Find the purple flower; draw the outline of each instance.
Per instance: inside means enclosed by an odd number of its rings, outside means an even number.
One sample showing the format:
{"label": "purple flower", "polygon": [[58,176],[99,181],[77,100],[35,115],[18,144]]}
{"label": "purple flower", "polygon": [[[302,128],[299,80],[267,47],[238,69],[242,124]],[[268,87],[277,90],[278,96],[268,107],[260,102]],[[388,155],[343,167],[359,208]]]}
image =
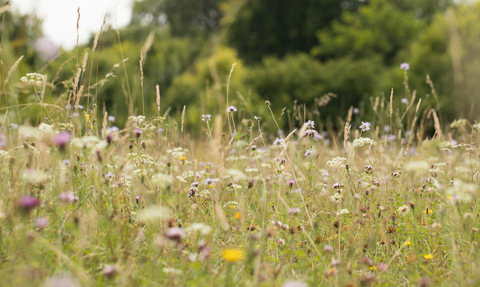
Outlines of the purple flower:
{"label": "purple flower", "polygon": [[308,149],[307,149],[305,153],[306,158],[307,157],[310,157],[314,154],[313,151],[314,150]]}
{"label": "purple flower", "polygon": [[60,193],[59,198],[61,201],[66,202],[74,202],[79,199],[74,195],[74,193],[70,191],[67,191]]}
{"label": "purple flower", "polygon": [[53,141],[55,145],[61,148],[65,148],[65,147],[68,143],[70,141],[71,135],[69,132],[61,132],[55,136],[54,141]]}
{"label": "purple flower", "polygon": [[228,113],[229,112],[233,112],[238,110],[233,106],[231,106],[226,109]]}
{"label": "purple flower", "polygon": [[400,65],[400,69],[406,70],[405,71],[410,69],[410,67],[409,63],[404,62],[406,63],[401,63]]}
{"label": "purple flower", "polygon": [[380,267],[377,269],[381,272],[385,272],[387,270],[388,266],[386,264],[382,263],[378,266]]}
{"label": "purple flower", "polygon": [[163,133],[164,129],[162,128],[158,128],[157,132],[160,134]]}
{"label": "purple flower", "polygon": [[203,114],[202,117],[202,121],[207,122],[209,122],[211,119],[211,115],[209,114]]}
{"label": "purple flower", "polygon": [[40,217],[35,220],[35,226],[38,228],[44,228],[48,226],[49,222],[50,221],[46,218],[44,217]]}
{"label": "purple flower", "polygon": [[71,161],[69,160],[63,160],[63,164],[66,166],[70,166],[71,165]]}
{"label": "purple flower", "polygon": [[214,179],[208,178],[206,179],[205,180],[205,185],[210,186],[208,185],[213,185],[214,183]]}
{"label": "purple flower", "polygon": [[186,235],[185,231],[181,228],[177,227],[172,227],[168,229],[165,235],[166,235],[166,237],[170,239],[178,242],[182,240],[185,236]]}
{"label": "purple flower", "polygon": [[136,137],[139,138],[143,132],[142,130],[137,128],[138,129],[134,129],[133,132]]}
{"label": "purple flower", "polygon": [[111,126],[113,127],[107,127],[106,130],[108,133],[112,133],[120,131],[119,130],[119,128],[115,126]]}
{"label": "purple flower", "polygon": [[385,132],[389,132],[391,129],[390,125],[386,125],[383,127],[383,131]]}
{"label": "purple flower", "polygon": [[353,114],[359,114],[360,110],[358,108],[354,108],[353,110]]}
{"label": "purple flower", "polygon": [[331,245],[326,245],[324,249],[325,252],[333,252],[334,249],[333,248]]}
{"label": "purple flower", "polygon": [[26,212],[28,212],[32,210],[40,205],[40,201],[36,198],[31,196],[23,196],[19,201],[18,203],[21,208]]}
{"label": "purple flower", "polygon": [[293,180],[288,180],[289,187],[292,188],[295,183],[295,181]]}
{"label": "purple flower", "polygon": [[301,209],[300,211],[300,208],[288,208],[288,214],[292,215],[296,215],[296,214],[300,213]]}
{"label": "purple flower", "polygon": [[108,116],[108,121],[113,122],[115,122],[115,117],[113,116]]}
{"label": "purple flower", "polygon": [[116,275],[117,271],[117,269],[115,265],[108,265],[104,267],[103,271],[103,275],[106,277],[110,278]]}

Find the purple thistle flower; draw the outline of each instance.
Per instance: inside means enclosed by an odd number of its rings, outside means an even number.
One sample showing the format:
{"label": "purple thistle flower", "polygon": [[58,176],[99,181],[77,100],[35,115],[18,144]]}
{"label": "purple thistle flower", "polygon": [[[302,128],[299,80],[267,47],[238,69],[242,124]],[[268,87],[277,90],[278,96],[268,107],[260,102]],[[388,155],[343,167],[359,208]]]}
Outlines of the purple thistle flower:
{"label": "purple thistle flower", "polygon": [[288,180],[289,187],[292,188],[295,183],[295,181],[293,180]]}
{"label": "purple thistle flower", "polygon": [[61,149],[64,149],[69,142],[71,138],[71,136],[70,132],[62,132],[58,134],[54,137],[53,143]]}
{"label": "purple thistle flower", "polygon": [[142,130],[137,128],[138,129],[134,129],[133,132],[136,137],[139,138],[143,132]]}
{"label": "purple thistle flower", "polygon": [[19,201],[18,203],[21,208],[26,212],[29,212],[40,205],[40,201],[36,198],[31,196],[23,196]]}

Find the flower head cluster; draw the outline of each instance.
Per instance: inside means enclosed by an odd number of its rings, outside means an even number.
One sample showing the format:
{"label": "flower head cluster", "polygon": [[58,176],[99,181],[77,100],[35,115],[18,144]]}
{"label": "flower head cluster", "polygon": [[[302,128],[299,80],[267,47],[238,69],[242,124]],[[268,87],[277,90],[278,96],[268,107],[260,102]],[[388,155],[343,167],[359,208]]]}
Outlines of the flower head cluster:
{"label": "flower head cluster", "polygon": [[467,120],[465,119],[456,119],[458,120],[454,120],[454,122],[450,124],[450,128],[458,128],[466,126],[467,122]]}
{"label": "flower head cluster", "polygon": [[364,145],[371,144],[369,145],[373,144],[373,140],[369,138],[364,138],[360,137],[362,138],[356,139],[353,141],[353,146],[359,147],[363,147]]}
{"label": "flower head cluster", "polygon": [[336,212],[337,216],[345,214],[349,214],[350,213],[347,209],[343,209]]}
{"label": "flower head cluster", "polygon": [[26,76],[22,77],[20,80],[23,82],[30,83],[38,85],[41,85],[45,79],[46,77],[45,75],[36,73],[27,73]]}
{"label": "flower head cluster", "polygon": [[330,197],[331,201],[337,203],[339,202],[342,197],[342,194],[340,193],[335,193],[334,195]]}
{"label": "flower head cluster", "polygon": [[309,157],[313,156],[314,153],[312,148],[308,148],[305,153],[306,158],[307,157]]}
{"label": "flower head cluster", "polygon": [[327,162],[327,165],[331,167],[341,167],[345,166],[345,162],[348,160],[345,158],[340,157],[336,157],[331,160]]}

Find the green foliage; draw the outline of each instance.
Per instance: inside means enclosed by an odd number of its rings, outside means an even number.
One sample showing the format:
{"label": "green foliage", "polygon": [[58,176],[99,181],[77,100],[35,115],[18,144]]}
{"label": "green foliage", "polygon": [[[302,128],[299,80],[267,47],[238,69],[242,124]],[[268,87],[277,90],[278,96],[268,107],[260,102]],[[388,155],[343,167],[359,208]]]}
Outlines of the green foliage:
{"label": "green foliage", "polygon": [[209,33],[216,30],[223,13],[218,6],[221,0],[184,0],[180,1],[174,0],[138,0],[134,2],[132,14],[132,23],[135,24],[139,23],[144,24],[149,24],[153,26],[168,26],[174,36],[183,36],[201,34],[206,32]]}
{"label": "green foliage", "polygon": [[326,28],[332,20],[340,16],[342,10],[339,1],[335,0],[318,1],[316,0],[294,1],[286,0],[265,0],[261,1],[253,0],[247,0],[245,4],[241,7],[227,32],[227,42],[238,51],[240,57],[250,63],[261,60],[265,56],[269,55],[279,57],[283,57],[289,53],[302,52],[307,52],[318,43],[315,37],[315,32],[319,29]]}

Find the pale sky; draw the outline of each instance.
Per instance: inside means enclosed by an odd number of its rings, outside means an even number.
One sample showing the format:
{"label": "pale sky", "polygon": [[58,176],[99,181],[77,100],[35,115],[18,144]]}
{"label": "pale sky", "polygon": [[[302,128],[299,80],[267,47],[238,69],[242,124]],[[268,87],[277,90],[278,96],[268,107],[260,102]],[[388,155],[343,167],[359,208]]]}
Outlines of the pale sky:
{"label": "pale sky", "polygon": [[77,8],[80,7],[80,43],[85,43],[89,38],[91,34],[99,31],[103,22],[104,16],[108,13],[107,24],[120,28],[126,25],[130,22],[131,14],[131,9],[133,0],[12,0],[13,8],[25,14],[34,12],[44,20],[43,25],[43,30],[46,36],[51,39],[54,43],[67,49],[73,48],[76,44],[77,30],[76,31],[77,19]]}

